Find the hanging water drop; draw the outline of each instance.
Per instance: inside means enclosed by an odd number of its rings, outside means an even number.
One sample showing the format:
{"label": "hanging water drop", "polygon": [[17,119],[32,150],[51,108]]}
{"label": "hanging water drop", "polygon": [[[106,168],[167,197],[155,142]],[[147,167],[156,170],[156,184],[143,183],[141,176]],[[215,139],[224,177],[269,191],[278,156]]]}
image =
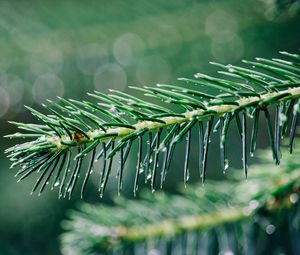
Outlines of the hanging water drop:
{"label": "hanging water drop", "polygon": [[249,207],[253,210],[257,209],[259,205],[259,202],[256,200],[251,200],[249,203]]}
{"label": "hanging water drop", "polygon": [[139,173],[142,174],[145,170],[144,166],[141,162],[139,168]]}
{"label": "hanging water drop", "polygon": [[265,230],[268,235],[270,235],[274,233],[276,229],[276,227],[274,225],[270,224],[266,226]]}
{"label": "hanging water drop", "polygon": [[289,198],[291,203],[293,204],[297,203],[297,202],[299,199],[299,197],[297,193],[292,193]]}
{"label": "hanging water drop", "polygon": [[228,250],[224,252],[223,255],[234,255],[234,253],[230,250]]}
{"label": "hanging water drop", "polygon": [[112,107],[108,110],[113,113],[117,113],[117,109],[113,104]]}
{"label": "hanging water drop", "polygon": [[226,171],[229,167],[229,160],[226,158],[225,157],[224,164],[224,171]]}
{"label": "hanging water drop", "polygon": [[286,121],[287,120],[287,116],[285,114],[281,113],[279,113],[279,125],[282,126],[283,126],[283,125]]}
{"label": "hanging water drop", "polygon": [[190,172],[188,168],[187,173],[186,180],[187,182],[190,178]]}
{"label": "hanging water drop", "polygon": [[150,180],[152,176],[152,174],[150,172],[147,176],[147,180]]}
{"label": "hanging water drop", "polygon": [[54,187],[55,187],[59,186],[60,182],[58,180],[56,183],[55,181]]}

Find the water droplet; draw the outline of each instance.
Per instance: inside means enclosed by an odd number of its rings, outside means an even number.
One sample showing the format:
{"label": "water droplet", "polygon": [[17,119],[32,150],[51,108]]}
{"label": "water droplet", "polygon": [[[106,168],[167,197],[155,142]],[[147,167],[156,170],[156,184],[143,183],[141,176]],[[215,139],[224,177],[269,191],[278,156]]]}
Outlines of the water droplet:
{"label": "water droplet", "polygon": [[225,172],[229,167],[229,160],[226,158],[224,162],[224,164],[225,162],[224,167]]}
{"label": "water droplet", "polygon": [[54,187],[55,187],[59,186],[60,182],[58,180],[56,183],[55,181]]}
{"label": "water droplet", "polygon": [[150,163],[152,163],[153,159],[154,158],[150,157],[149,162]]}
{"label": "water droplet", "polygon": [[296,193],[292,193],[289,198],[291,203],[293,204],[297,203],[297,202],[299,198],[298,194]]}
{"label": "water droplet", "polygon": [[253,210],[257,208],[259,206],[259,202],[256,200],[251,200],[249,203],[249,207]]}
{"label": "water droplet", "polygon": [[159,147],[159,150],[163,152],[166,151],[166,147],[164,143],[161,143]]}
{"label": "water droplet", "polygon": [[279,115],[279,125],[282,126],[285,122],[287,120],[287,116],[285,114],[281,113]]}
{"label": "water droplet", "polygon": [[140,163],[139,170],[139,174],[142,174],[144,171],[144,167],[142,163]]}
{"label": "water droplet", "polygon": [[93,170],[91,170],[90,173],[91,175],[93,172]]}
{"label": "water droplet", "polygon": [[147,180],[151,179],[152,176],[150,172],[147,176]]}
{"label": "water droplet", "polygon": [[266,233],[270,235],[274,233],[276,229],[276,227],[274,225],[270,224],[268,225],[267,225],[265,229]]}
{"label": "water droplet", "polygon": [[223,255],[234,255],[234,253],[230,250],[228,250],[224,252]]}
{"label": "water droplet", "polygon": [[254,157],[254,153],[252,152],[250,152],[250,157]]}
{"label": "water droplet", "polygon": [[186,180],[187,182],[190,178],[190,171],[188,169],[187,172]]}
{"label": "water droplet", "polygon": [[113,104],[112,107],[108,110],[113,113],[117,113],[117,110],[115,106]]}
{"label": "water droplet", "polygon": [[47,186],[49,183],[49,181],[47,181],[46,184]]}

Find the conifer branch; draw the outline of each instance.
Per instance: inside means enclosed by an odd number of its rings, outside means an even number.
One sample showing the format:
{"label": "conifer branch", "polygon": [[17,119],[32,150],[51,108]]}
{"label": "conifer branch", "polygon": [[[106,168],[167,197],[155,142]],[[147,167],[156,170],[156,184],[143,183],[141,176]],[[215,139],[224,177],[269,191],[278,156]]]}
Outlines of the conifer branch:
{"label": "conifer branch", "polygon": [[[48,115],[27,107],[42,124],[28,124],[13,122],[21,129],[30,132],[8,135],[9,138],[34,139],[7,149],[8,156],[13,162],[12,167],[22,166],[16,175],[22,180],[33,173],[41,173],[32,191],[33,192],[40,186],[39,195],[53,178],[52,187],[59,187],[59,196],[71,196],[81,173],[83,161],[89,155],[89,166],[84,175],[81,190],[81,197],[97,160],[102,159],[103,167],[100,172],[99,191],[103,195],[112,170],[112,163],[118,156],[120,163],[118,171],[118,192],[122,187],[122,181],[124,166],[134,141],[138,140],[142,143],[145,139],[149,145],[146,152],[142,152],[142,144],[139,151],[134,188],[134,194],[137,190],[139,177],[144,171],[146,181],[151,179],[151,187],[154,191],[157,180],[157,172],[160,171],[162,186],[172,159],[175,147],[187,135],[187,140],[184,170],[184,182],[187,182],[189,174],[188,164],[190,151],[191,130],[199,126],[199,144],[203,144],[199,150],[200,176],[204,182],[206,175],[206,167],[209,142],[212,130],[220,130],[221,165],[224,170],[228,167],[225,151],[228,127],[235,118],[243,146],[243,168],[247,176],[247,161],[248,151],[253,155],[256,145],[259,113],[263,112],[267,122],[267,129],[273,157],[276,164],[280,164],[280,141],[289,128],[289,120],[292,119],[290,134],[290,152],[292,152],[293,144],[299,109],[298,99],[300,98],[300,55],[280,52],[292,60],[258,58],[256,62],[244,61],[250,68],[212,63],[223,70],[218,72],[226,78],[218,78],[199,73],[195,74],[195,79],[180,78],[179,80],[185,83],[185,87],[163,84],[159,84],[155,87],[130,87],[153,99],[149,102],[119,91],[111,90],[109,96],[97,91],[87,94],[97,100],[97,103],[60,98],[59,102],[48,100],[48,105],[43,105]],[[254,118],[249,150],[248,150],[246,116]],[[275,125],[271,124],[269,105],[276,105]],[[158,169],[159,160],[163,160],[162,169]],[[163,101],[163,105],[156,103],[157,100]]]}
{"label": "conifer branch", "polygon": [[[247,254],[252,247],[247,247],[247,242],[252,239],[252,243],[260,237],[247,233],[245,226],[261,225],[262,229],[267,231],[265,223],[269,221],[273,228],[280,228],[280,221],[272,221],[268,218],[280,213],[281,223],[285,217],[289,218],[288,224],[295,227],[294,236],[291,237],[294,243],[300,243],[296,240],[300,236],[299,221],[300,162],[294,157],[287,157],[287,161],[279,170],[270,164],[264,163],[253,167],[249,183],[240,183],[240,175],[232,177],[228,182],[209,181],[205,184],[205,188],[196,185],[183,189],[181,194],[175,195],[159,192],[153,195],[146,191],[139,200],[133,201],[120,197],[116,198],[114,206],[82,204],[79,211],[71,211],[69,219],[63,222],[63,226],[66,231],[62,237],[62,245],[64,254],[91,254],[95,253],[108,254],[113,254],[126,251],[130,254],[148,254],[153,248],[164,254],[172,254],[177,249],[185,250],[189,249],[192,253],[186,254],[197,254],[197,247],[203,249],[202,253],[211,254],[210,248],[199,243],[206,233],[208,239],[214,239],[214,230],[224,231],[228,243],[222,244],[222,235],[217,231],[217,244],[213,247],[219,247],[219,253],[227,246],[228,250],[235,254]],[[191,247],[183,242],[178,244],[178,239],[183,239],[191,235],[196,238]],[[233,243],[238,244],[238,250],[230,247]],[[237,230],[229,233],[224,229],[233,229]],[[137,249],[143,247],[142,251]],[[285,213],[286,209],[290,213]],[[153,241],[153,246],[149,245]]]}

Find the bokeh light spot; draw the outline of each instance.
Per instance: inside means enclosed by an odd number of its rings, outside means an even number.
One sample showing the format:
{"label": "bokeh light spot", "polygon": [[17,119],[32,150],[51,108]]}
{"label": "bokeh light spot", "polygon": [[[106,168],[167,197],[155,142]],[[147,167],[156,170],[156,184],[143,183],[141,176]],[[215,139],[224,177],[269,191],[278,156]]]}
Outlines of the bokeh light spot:
{"label": "bokeh light spot", "polygon": [[13,74],[10,74],[4,73],[0,75],[0,86],[6,90],[6,91],[9,95],[10,101],[10,105],[13,106],[22,101],[24,94],[24,84],[22,80],[17,75]]}
{"label": "bokeh light spot", "polygon": [[206,17],[205,26],[205,31],[208,36],[213,37],[221,33],[231,32],[232,33],[236,33],[238,30],[238,25],[236,20],[233,16],[226,12],[222,10],[217,10],[208,15],[207,19]]}
{"label": "bokeh light spot", "polygon": [[50,47],[45,47],[40,51],[32,53],[30,60],[30,69],[33,74],[38,75],[49,73],[53,73],[57,74],[62,69],[63,63],[63,56],[61,52],[58,48]]}
{"label": "bokeh light spot", "polygon": [[230,62],[234,62],[238,60],[243,56],[244,50],[244,43],[241,38],[237,35],[229,33],[225,36],[221,37],[217,37],[212,40],[211,47],[211,52],[215,59],[218,61],[226,63]]}
{"label": "bokeh light spot", "polygon": [[143,40],[142,39],[142,38],[135,34],[127,33],[129,34],[124,34],[118,38],[116,40],[113,46],[113,53],[115,58],[121,65],[125,66],[129,66],[135,64],[139,58],[143,55],[145,49],[145,45]]}
{"label": "bokeh light spot", "polygon": [[139,83],[149,83],[166,82],[170,78],[171,68],[168,62],[162,58],[158,56],[148,56],[141,59],[140,60],[137,64],[136,71],[136,77]]}
{"label": "bokeh light spot", "polygon": [[2,87],[0,87],[0,117],[4,116],[7,112],[10,106],[10,97],[7,91]]}
{"label": "bokeh light spot", "polygon": [[95,43],[91,43],[83,46],[78,49],[77,54],[77,66],[80,71],[85,74],[89,75],[93,75],[97,69],[108,61],[109,54],[105,48],[99,44]]}
{"label": "bokeh light spot", "polygon": [[124,90],[127,84],[127,75],[125,71],[120,65],[116,64],[106,64],[102,66],[95,72],[94,77],[94,85],[97,90],[101,91],[105,91],[108,89],[113,89]]}
{"label": "bokeh light spot", "polygon": [[38,103],[44,103],[46,99],[55,99],[56,96],[60,96],[62,97],[64,93],[64,86],[63,82],[59,77],[54,74],[43,74],[45,75],[40,75],[36,80],[33,86],[32,91],[32,95],[34,100]]}

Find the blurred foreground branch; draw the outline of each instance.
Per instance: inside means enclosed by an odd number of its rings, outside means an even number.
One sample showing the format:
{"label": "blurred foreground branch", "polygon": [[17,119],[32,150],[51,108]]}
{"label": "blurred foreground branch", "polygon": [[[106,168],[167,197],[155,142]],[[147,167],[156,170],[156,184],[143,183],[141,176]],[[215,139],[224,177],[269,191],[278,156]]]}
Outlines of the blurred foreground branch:
{"label": "blurred foreground branch", "polygon": [[[300,249],[299,214],[300,160],[295,157],[288,157],[280,169],[264,161],[261,165],[252,168],[249,181],[245,183],[240,181],[241,175],[233,174],[228,182],[208,181],[205,186],[195,185],[181,190],[181,195],[173,195],[160,192],[153,194],[145,192],[140,200],[130,200],[121,197],[117,198],[115,206],[81,204],[79,211],[71,211],[68,220],[63,223],[63,227],[67,232],[62,236],[63,254],[217,254],[228,254],[256,254],[268,248],[268,241],[273,242],[272,249],[268,254],[277,254],[281,252],[288,254],[299,254]],[[259,247],[254,244],[265,243]]]}

